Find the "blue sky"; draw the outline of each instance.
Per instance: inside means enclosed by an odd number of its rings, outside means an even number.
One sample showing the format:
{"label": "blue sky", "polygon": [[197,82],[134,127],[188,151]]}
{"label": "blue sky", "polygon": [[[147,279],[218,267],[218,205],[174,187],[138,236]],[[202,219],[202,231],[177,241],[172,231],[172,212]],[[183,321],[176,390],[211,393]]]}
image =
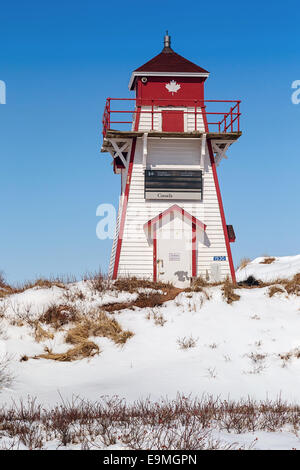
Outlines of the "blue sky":
{"label": "blue sky", "polygon": [[174,50],[211,72],[206,87],[206,99],[241,99],[243,137],[231,148],[228,160],[222,162],[219,173],[227,221],[235,226],[237,242],[232,246],[235,265],[243,256],[254,257],[264,254],[285,255],[300,253],[299,183],[300,165],[299,150],[300,106],[291,103],[291,83],[300,78],[299,6],[296,1],[276,2],[209,2],[187,1],[144,2],[58,1],[13,1],[1,4],[0,53],[0,78],[7,84],[7,105],[0,105],[1,208],[0,215],[0,269],[4,270],[9,280],[15,282],[41,275],[72,274],[77,275],[100,268],[107,270],[111,240],[99,241],[96,236],[96,209],[99,203],[117,203],[120,185],[119,178],[113,174],[110,155],[100,154],[102,110],[107,96],[124,97],[130,96],[127,86],[131,71],[161,51],[164,31],[169,29]]}

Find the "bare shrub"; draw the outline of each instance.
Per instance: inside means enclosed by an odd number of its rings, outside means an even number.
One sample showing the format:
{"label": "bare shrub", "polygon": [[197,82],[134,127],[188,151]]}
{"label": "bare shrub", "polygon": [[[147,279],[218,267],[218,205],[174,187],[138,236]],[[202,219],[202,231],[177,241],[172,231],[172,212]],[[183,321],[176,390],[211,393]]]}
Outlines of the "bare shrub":
{"label": "bare shrub", "polygon": [[112,281],[109,280],[105,274],[104,274],[100,271],[97,272],[93,274],[89,274],[85,276],[85,280],[89,280],[91,286],[95,293],[102,294],[112,289]]}
{"label": "bare shrub", "polygon": [[261,353],[257,353],[251,352],[248,356],[254,364],[256,364],[260,362],[265,360],[267,356],[267,354]]}
{"label": "bare shrub", "polygon": [[240,269],[244,269],[250,262],[251,264],[251,259],[246,257],[245,257],[241,259],[240,262],[240,263],[238,268]]}
{"label": "bare shrub", "polygon": [[252,374],[260,374],[266,367],[265,363],[264,362],[267,357],[267,354],[261,353],[257,353],[251,352],[251,353],[247,355],[251,361],[253,366],[251,370],[245,373]]}
{"label": "bare shrub", "polygon": [[217,376],[216,369],[214,368],[209,368],[207,369],[208,375],[208,377],[211,378],[215,379]]}
{"label": "bare shrub", "polygon": [[178,346],[179,344],[180,349],[187,349],[195,347],[197,343],[198,339],[197,337],[196,339],[191,335],[188,337],[178,338],[177,341]]}
{"label": "bare shrub", "polygon": [[71,322],[75,322],[79,320],[80,315],[77,309],[73,306],[66,304],[51,304],[47,309],[39,318],[40,322],[51,326],[56,329],[58,329],[63,326]]}
{"label": "bare shrub", "polygon": [[0,358],[0,390],[11,385],[13,381],[13,375],[10,370],[10,366],[11,358],[8,354],[6,354],[1,357]]}
{"label": "bare shrub", "polygon": [[13,289],[12,288],[7,282],[3,271],[0,271],[0,298],[3,298],[13,293]]}
{"label": "bare shrub", "polygon": [[80,444],[82,449],[105,448],[117,443],[130,449],[173,450],[187,450],[239,448],[236,444],[232,446],[212,437],[211,428],[222,431],[241,433],[265,431],[270,432],[279,432],[287,427],[297,429],[300,416],[300,406],[291,405],[281,400],[256,402],[250,399],[237,401],[223,400],[209,396],[193,398],[178,394],[175,400],[162,399],[154,403],[148,399],[128,403],[118,397],[103,397],[97,402],[93,403],[86,400],[75,399],[71,402],[64,402],[49,409],[42,408],[33,398],[26,403],[15,403],[10,407],[0,408],[1,437],[9,438],[11,444],[6,444],[6,448],[17,448],[21,444],[30,449],[39,449],[47,446],[47,442],[56,439],[59,447]]}
{"label": "bare shrub", "polygon": [[261,318],[256,314],[254,314],[254,315],[250,317],[250,319],[255,320],[260,320]]}
{"label": "bare shrub", "polygon": [[284,353],[280,353],[278,354],[281,360],[285,361],[286,362],[292,359],[293,358],[299,359],[300,357],[300,348],[296,348],[288,352]]}
{"label": "bare shrub", "polygon": [[234,301],[238,301],[240,299],[240,295],[239,295],[234,292],[235,286],[229,279],[230,278],[226,278],[226,279],[224,282],[222,287],[223,295],[224,298],[228,304],[232,304]]}
{"label": "bare shrub", "polygon": [[162,313],[153,309],[151,311],[147,313],[146,318],[146,319],[150,320],[153,319],[155,324],[155,325],[164,326],[164,325],[167,321],[164,317]]}

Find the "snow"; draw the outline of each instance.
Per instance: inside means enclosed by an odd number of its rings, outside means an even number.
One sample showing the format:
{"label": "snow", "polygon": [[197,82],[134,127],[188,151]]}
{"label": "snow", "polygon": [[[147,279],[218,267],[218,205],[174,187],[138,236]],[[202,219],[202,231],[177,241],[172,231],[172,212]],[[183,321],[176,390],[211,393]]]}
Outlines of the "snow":
{"label": "snow", "polygon": [[[205,288],[209,298],[202,292],[194,293],[182,292],[173,300],[153,309],[125,309],[113,315],[124,329],[130,329],[134,334],[122,348],[106,338],[89,338],[101,347],[101,354],[89,359],[65,363],[42,359],[19,362],[22,355],[32,356],[43,353],[45,345],[57,352],[64,351],[68,348],[64,341],[65,332],[59,332],[52,340],[36,343],[31,326],[15,326],[11,320],[25,311],[34,318],[54,302],[67,302],[65,289],[53,287],[49,288],[34,288],[1,300],[0,305],[4,318],[0,324],[0,355],[7,353],[12,358],[11,369],[15,378],[11,386],[0,391],[0,404],[6,404],[33,396],[47,407],[57,404],[61,398],[68,399],[77,396],[95,401],[103,395],[118,395],[130,401],[147,396],[154,400],[166,396],[173,399],[178,392],[195,395],[209,394],[223,398],[237,399],[251,397],[257,400],[281,398],[293,403],[300,403],[300,359],[293,358],[285,364],[278,355],[300,347],[300,297],[280,292],[269,298],[267,288],[239,289],[240,300],[229,305],[223,298],[220,287]],[[273,264],[266,265],[260,264],[261,258],[257,258],[244,269],[237,272],[238,281],[252,275],[259,279],[268,280],[280,277],[291,277],[300,271],[300,255],[293,257],[276,258]],[[229,443],[236,442],[249,445],[254,442],[255,448],[300,448],[300,440],[290,432],[270,433],[251,433],[236,435],[222,432],[219,437]],[[94,293],[87,282],[73,284],[68,291],[68,298],[74,297],[73,302],[84,311],[106,303],[131,301],[137,297],[137,293],[111,291],[102,295]],[[189,349],[180,349],[177,339],[192,336],[196,341],[196,346]],[[163,315],[166,321],[162,327],[145,315],[156,313]],[[251,354],[259,354],[266,356],[256,364],[251,358]],[[75,294],[80,291],[85,294],[85,300],[78,300]]]}
{"label": "snow", "polygon": [[250,262],[245,268],[241,269],[239,268],[236,273],[236,277],[237,281],[244,281],[247,277],[252,276],[259,280],[265,281],[266,282],[273,281],[277,279],[291,279],[295,274],[300,273],[300,255],[295,256],[275,257],[274,256],[275,260],[270,264],[263,264],[264,259],[270,257],[259,257]]}

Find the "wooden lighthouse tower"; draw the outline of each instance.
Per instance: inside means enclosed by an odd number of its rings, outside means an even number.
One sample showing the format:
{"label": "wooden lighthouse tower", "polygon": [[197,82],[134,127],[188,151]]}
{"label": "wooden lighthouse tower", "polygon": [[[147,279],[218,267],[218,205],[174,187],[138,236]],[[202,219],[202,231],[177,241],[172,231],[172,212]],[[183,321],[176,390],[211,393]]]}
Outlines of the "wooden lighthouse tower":
{"label": "wooden lighthouse tower", "polygon": [[107,99],[103,117],[103,152],[109,152],[113,158],[114,173],[121,175],[121,192],[115,233],[110,260],[109,275],[113,279],[126,276],[134,276],[161,281],[171,281],[177,286],[187,286],[193,278],[202,277],[210,282],[220,281],[228,276],[235,282],[235,276],[230,245],[235,239],[234,228],[226,223],[216,167],[225,156],[229,146],[240,137],[240,101],[204,100],[204,85],[209,72],[172,51],[169,34],[164,37],[164,47],[162,52],[133,72],[129,84],[129,89],[135,92],[135,99]]}

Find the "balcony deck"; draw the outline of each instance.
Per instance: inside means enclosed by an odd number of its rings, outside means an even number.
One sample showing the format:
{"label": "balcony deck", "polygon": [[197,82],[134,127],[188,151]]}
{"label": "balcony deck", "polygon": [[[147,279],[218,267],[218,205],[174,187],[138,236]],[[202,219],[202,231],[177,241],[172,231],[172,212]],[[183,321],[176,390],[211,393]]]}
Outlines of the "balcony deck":
{"label": "balcony deck", "polygon": [[[113,148],[110,142],[110,139],[131,139],[134,137],[142,137],[145,133],[142,131],[124,131],[109,129],[107,129],[102,145],[101,152],[106,152]],[[205,133],[200,131],[184,132],[163,132],[153,130],[155,131],[147,131],[148,135],[148,138],[189,138],[187,139],[196,138],[201,138]],[[241,130],[234,132],[212,132],[206,133],[206,138],[218,141],[236,141],[242,134]]]}

